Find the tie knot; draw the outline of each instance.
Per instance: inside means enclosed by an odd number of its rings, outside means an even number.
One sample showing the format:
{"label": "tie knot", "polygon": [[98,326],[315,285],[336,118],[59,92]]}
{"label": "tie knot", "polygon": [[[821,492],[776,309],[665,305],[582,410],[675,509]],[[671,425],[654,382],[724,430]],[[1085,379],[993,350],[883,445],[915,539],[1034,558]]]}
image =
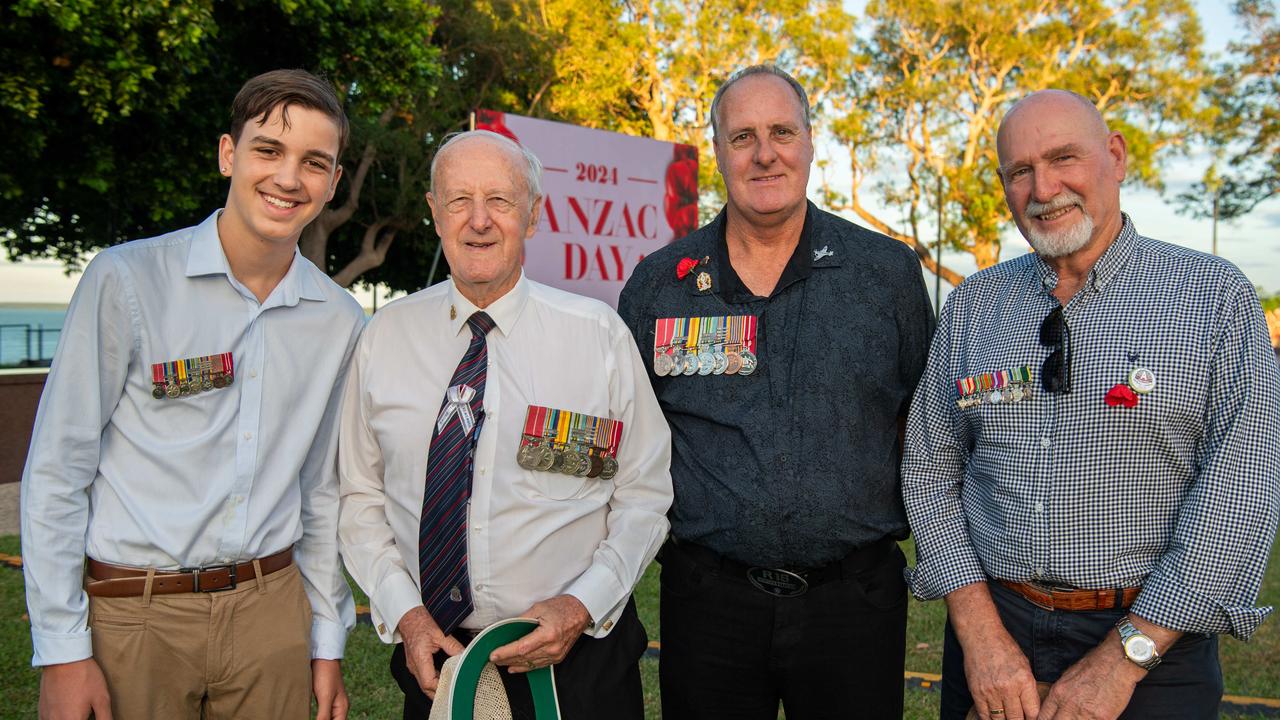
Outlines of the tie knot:
{"label": "tie knot", "polygon": [[470,316],[466,322],[472,331],[474,337],[483,337],[496,326],[490,315],[482,311],[478,311]]}

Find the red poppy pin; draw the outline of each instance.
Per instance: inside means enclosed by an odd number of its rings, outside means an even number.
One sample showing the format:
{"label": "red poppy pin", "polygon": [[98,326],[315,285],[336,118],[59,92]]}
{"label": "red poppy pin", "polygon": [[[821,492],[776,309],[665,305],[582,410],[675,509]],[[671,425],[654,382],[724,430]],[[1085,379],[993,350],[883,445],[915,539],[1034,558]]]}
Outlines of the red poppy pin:
{"label": "red poppy pin", "polygon": [[677,279],[683,280],[698,265],[698,261],[689,257],[684,257],[677,263],[676,270]]}
{"label": "red poppy pin", "polygon": [[1109,390],[1105,397],[1106,404],[1111,407],[1120,406],[1127,408],[1132,408],[1136,406],[1139,400],[1137,395],[1129,385],[1122,383],[1118,383]]}

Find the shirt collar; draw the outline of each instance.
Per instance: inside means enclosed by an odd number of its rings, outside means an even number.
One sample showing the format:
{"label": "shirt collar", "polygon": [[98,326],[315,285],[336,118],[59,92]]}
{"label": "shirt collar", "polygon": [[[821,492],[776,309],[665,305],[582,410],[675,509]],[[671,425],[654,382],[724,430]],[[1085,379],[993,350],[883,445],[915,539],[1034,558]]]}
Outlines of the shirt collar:
{"label": "shirt collar", "polygon": [[[225,275],[236,287],[242,287],[232,273],[220,240],[217,222],[222,210],[213,213],[194,229],[189,249],[185,273],[187,277],[198,277],[212,275]],[[291,266],[271,295],[279,295],[280,304],[288,306],[296,305],[300,299],[319,301],[328,300],[314,274],[305,271],[305,260],[295,245]]]}
{"label": "shirt collar", "polygon": [[[799,239],[770,296],[775,296],[791,284],[808,278],[814,263],[813,243],[815,208],[812,203],[807,203],[805,218]],[[726,238],[727,219],[723,209],[716,219],[717,226],[714,259],[718,269],[720,294],[727,302],[743,302],[758,298],[743,283],[730,263]],[[824,255],[822,266],[828,265],[831,258]]]}
{"label": "shirt collar", "polygon": [[[509,337],[525,306],[530,292],[530,282],[521,270],[520,277],[514,287],[501,297],[482,310],[494,321],[496,328]],[[459,334],[472,314],[481,310],[463,295],[451,277],[448,296],[451,310],[450,319],[450,330],[455,335]]]}
{"label": "shirt collar", "polygon": [[[1094,264],[1085,283],[1084,288],[1101,294],[1112,283],[1135,250],[1137,234],[1130,217],[1122,212],[1122,227],[1118,235],[1101,257]],[[1048,294],[1056,287],[1058,280],[1057,272],[1043,259],[1037,256],[1035,260],[1035,267],[1038,273],[1042,287]]]}

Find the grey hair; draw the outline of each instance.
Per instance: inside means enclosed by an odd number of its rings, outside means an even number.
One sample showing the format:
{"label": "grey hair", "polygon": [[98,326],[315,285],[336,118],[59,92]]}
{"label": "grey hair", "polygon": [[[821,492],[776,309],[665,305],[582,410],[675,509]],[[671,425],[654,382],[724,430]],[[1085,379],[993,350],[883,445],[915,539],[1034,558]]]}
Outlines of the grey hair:
{"label": "grey hair", "polygon": [[797,96],[803,109],[803,119],[806,130],[811,129],[811,112],[807,95],[802,85],[791,75],[774,64],[758,64],[738,70],[732,74],[717,90],[713,98],[710,111],[710,115],[713,137],[718,136],[719,132],[719,119],[720,106],[723,96],[729,88],[741,79],[752,76],[766,74],[780,78],[787,82]]}
{"label": "grey hair", "polygon": [[446,150],[455,144],[473,137],[490,140],[522,156],[523,160],[524,177],[531,201],[541,196],[541,182],[543,166],[539,158],[525,147],[505,136],[488,130],[472,130],[448,134],[433,156],[430,169],[430,180],[433,191],[437,185],[439,160]]}

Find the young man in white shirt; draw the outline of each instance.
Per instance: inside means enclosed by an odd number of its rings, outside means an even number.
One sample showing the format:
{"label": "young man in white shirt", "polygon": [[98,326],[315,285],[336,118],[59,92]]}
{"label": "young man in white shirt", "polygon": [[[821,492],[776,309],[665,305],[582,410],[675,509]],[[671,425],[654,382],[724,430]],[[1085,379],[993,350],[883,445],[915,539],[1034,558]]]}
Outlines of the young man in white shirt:
{"label": "young man in white shirt", "polygon": [[347,631],[354,623],[354,608],[337,557],[336,415],[342,379],[364,318],[358,303],[297,251],[298,236],[334,195],[349,124],[330,84],[304,71],[273,71],[248,80],[233,102],[231,128],[217,144],[217,166],[230,183],[226,205],[197,226],[107,249],[90,263],[75,293],[40,405],[22,483],[22,540],[35,665],[43,667],[39,715],[56,720],[162,717],[307,718],[313,693],[322,719],[343,718],[349,705],[339,669]]}

